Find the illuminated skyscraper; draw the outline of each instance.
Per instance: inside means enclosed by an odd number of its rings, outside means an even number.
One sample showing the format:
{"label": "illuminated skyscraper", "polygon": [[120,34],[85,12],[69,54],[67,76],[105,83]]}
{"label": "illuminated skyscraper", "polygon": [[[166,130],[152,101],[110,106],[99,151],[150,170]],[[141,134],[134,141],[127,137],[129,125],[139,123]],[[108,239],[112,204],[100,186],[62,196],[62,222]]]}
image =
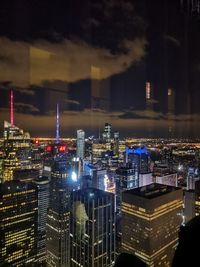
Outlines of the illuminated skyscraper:
{"label": "illuminated skyscraper", "polygon": [[146,147],[132,148],[126,147],[126,163],[137,170],[138,173],[149,173],[149,169],[150,161],[149,154]]}
{"label": "illuminated skyscraper", "polygon": [[161,266],[170,267],[178,240],[178,234],[180,226],[182,222],[182,217],[180,214],[182,210],[183,202],[182,200],[183,196],[182,189],[175,187],[157,184],[153,184],[123,192],[122,197],[122,251],[134,254],[146,263],[148,267],[153,267]]}
{"label": "illuminated skyscraper", "polygon": [[4,149],[5,153],[4,166],[4,181],[8,181],[13,179],[13,170],[20,169],[30,169],[31,167],[31,141],[29,133],[24,132],[22,129],[20,129],[14,125],[12,125],[8,122],[4,121]]}
{"label": "illuminated skyscraper", "polygon": [[114,140],[113,149],[113,153],[115,156],[119,156],[119,132],[114,132]]}
{"label": "illuminated skyscraper", "polygon": [[103,267],[108,267],[113,265],[115,258],[115,222],[114,199],[114,195],[110,193],[100,190],[92,188],[82,190],[74,191],[71,197],[72,214],[71,219],[70,231],[71,267],[79,267],[77,266],[88,267],[96,266]]}
{"label": "illuminated skyscraper", "polygon": [[102,168],[97,169],[95,167],[92,171],[92,187],[102,190],[105,190],[106,188],[105,180],[107,176],[107,170],[105,169],[100,169]]}
{"label": "illuminated skyscraper", "polygon": [[37,217],[38,213],[37,198],[37,190],[36,186],[32,183],[28,183],[17,181],[8,181],[0,185],[0,244],[1,242],[0,251],[0,265],[6,263],[10,266],[26,266],[28,263],[35,262],[37,253]]}
{"label": "illuminated skyscraper", "polygon": [[120,212],[121,208],[122,196],[122,192],[128,190],[135,188],[137,188],[139,184],[139,178],[138,174],[135,170],[134,168],[125,167],[121,167],[116,170],[116,175],[115,179],[116,187],[116,197],[117,211]]}
{"label": "illuminated skyscraper", "polygon": [[70,206],[70,194],[73,189],[76,189],[77,181],[77,176],[72,170],[71,162],[70,162],[66,145],[59,143],[59,116],[57,116],[56,122],[57,128],[56,135],[57,139],[57,143],[47,146],[46,150],[49,154],[51,174],[49,187],[50,191],[49,198],[49,207],[47,217],[46,239],[47,257],[47,266],[55,267],[68,267],[70,260],[69,237],[69,228]]}
{"label": "illuminated skyscraper", "polygon": [[45,262],[46,258],[46,228],[47,216],[47,212],[49,205],[49,179],[46,177],[38,177],[40,178],[34,180],[37,186],[38,200],[38,223],[37,242],[37,261],[40,262]]}
{"label": "illuminated skyscraper", "polygon": [[76,189],[77,182],[76,177],[71,170],[71,166],[68,157],[66,146],[61,144],[58,144],[47,147],[47,149],[52,150],[54,154],[54,157],[51,174],[50,189],[50,200],[48,213],[47,218],[47,229],[46,231],[47,241],[46,245],[47,249],[47,265],[54,267],[68,267],[70,259],[69,238],[69,228],[70,206],[70,194],[73,189]]}
{"label": "illuminated skyscraper", "polygon": [[77,149],[76,156],[82,159],[84,159],[85,151],[85,133],[84,131],[80,129],[81,130],[77,130]]}
{"label": "illuminated skyscraper", "polygon": [[108,123],[105,123],[105,126],[104,131],[102,135],[104,141],[109,142],[110,142],[111,137],[111,133],[112,125]]}

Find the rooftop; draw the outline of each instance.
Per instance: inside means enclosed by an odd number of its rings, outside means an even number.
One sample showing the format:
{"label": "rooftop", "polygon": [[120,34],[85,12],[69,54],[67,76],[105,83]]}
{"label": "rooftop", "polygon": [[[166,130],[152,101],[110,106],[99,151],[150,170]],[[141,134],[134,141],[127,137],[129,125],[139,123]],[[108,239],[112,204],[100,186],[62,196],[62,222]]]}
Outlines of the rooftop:
{"label": "rooftop", "polygon": [[165,185],[156,183],[152,183],[152,184],[129,190],[123,193],[128,194],[134,195],[147,199],[152,199],[168,193],[179,190],[181,188]]}
{"label": "rooftop", "polygon": [[102,190],[95,188],[90,187],[92,188],[87,188],[83,190],[78,190],[73,192],[73,194],[83,195],[85,197],[89,196],[91,198],[105,197],[107,196],[109,197],[113,195],[112,193],[106,192]]}

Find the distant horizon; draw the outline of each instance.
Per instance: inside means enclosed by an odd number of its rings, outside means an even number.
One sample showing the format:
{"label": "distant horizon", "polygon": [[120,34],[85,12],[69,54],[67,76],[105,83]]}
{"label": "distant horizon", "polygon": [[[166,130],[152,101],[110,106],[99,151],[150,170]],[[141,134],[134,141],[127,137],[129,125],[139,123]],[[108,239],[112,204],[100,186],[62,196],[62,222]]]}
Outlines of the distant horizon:
{"label": "distant horizon", "polygon": [[[166,132],[162,130],[162,134],[160,135],[158,130],[154,132],[152,128],[149,136],[149,132],[145,132],[144,130],[140,129],[136,129],[133,127],[128,128],[116,129],[113,126],[112,131],[112,136],[115,131],[119,131],[120,139],[158,139],[171,140],[175,139],[180,140],[189,140],[193,141],[200,140],[200,136],[188,136],[188,134],[183,132],[179,133],[173,133],[173,136],[169,136],[169,132],[166,131]],[[103,123],[101,129],[93,128],[94,129],[89,128],[79,127],[68,127],[67,129],[61,125],[60,126],[60,139],[71,138],[77,139],[76,138],[76,132],[79,128],[80,129],[84,130],[87,138],[93,135],[95,139],[98,139],[102,137],[103,129],[104,129],[104,125]],[[18,127],[24,131],[24,132],[28,132],[30,135],[31,139],[38,138],[45,138],[56,139],[56,127],[53,127],[47,130],[44,129],[40,131],[31,129],[32,128],[27,125],[23,125],[22,123],[15,123],[14,125]],[[0,129],[1,133],[0,138],[3,138],[3,123],[0,119]]]}

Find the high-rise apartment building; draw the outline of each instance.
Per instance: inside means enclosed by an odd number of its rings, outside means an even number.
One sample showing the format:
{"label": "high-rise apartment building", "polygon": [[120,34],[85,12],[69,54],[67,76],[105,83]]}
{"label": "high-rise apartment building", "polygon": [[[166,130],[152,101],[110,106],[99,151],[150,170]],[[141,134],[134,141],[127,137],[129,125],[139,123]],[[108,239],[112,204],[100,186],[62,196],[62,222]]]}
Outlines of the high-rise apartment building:
{"label": "high-rise apartment building", "polygon": [[89,188],[72,192],[71,200],[72,212],[71,218],[70,233],[71,267],[81,266],[86,267],[98,266],[101,267],[108,267],[113,265],[115,258],[115,219],[114,198],[113,194],[98,189]]}
{"label": "high-rise apartment building", "polygon": [[122,251],[134,254],[146,263],[150,267],[155,267],[159,266],[166,267],[170,267],[171,262],[177,245],[179,228],[182,222],[182,216],[180,216],[183,204],[183,196],[182,189],[165,185],[157,184],[153,184],[127,191],[122,193]]}
{"label": "high-rise apartment building", "polygon": [[0,251],[0,264],[8,264],[8,266],[25,266],[29,263],[34,263],[36,259],[37,251],[37,218],[38,214],[37,191],[36,185],[31,182],[27,183],[19,181],[8,181],[0,184],[0,244],[1,242]]}
{"label": "high-rise apartment building", "polygon": [[84,131],[80,129],[81,130],[77,130],[77,149],[76,156],[82,159],[84,159],[85,151],[85,133]]}

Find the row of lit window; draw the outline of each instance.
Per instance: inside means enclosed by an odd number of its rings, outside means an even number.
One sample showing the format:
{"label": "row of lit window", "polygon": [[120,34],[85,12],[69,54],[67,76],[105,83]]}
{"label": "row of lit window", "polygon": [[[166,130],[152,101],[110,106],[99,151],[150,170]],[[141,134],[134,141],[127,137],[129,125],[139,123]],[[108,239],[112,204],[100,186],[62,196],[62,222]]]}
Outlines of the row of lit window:
{"label": "row of lit window", "polygon": [[150,214],[148,213],[142,212],[142,211],[137,209],[135,210],[132,208],[130,208],[130,204],[128,208],[126,204],[126,203],[123,202],[122,205],[122,212],[130,214],[150,221],[159,217],[172,211],[176,209],[182,208],[182,200],[180,200],[175,202],[167,204],[167,206],[163,209],[156,212]]}

